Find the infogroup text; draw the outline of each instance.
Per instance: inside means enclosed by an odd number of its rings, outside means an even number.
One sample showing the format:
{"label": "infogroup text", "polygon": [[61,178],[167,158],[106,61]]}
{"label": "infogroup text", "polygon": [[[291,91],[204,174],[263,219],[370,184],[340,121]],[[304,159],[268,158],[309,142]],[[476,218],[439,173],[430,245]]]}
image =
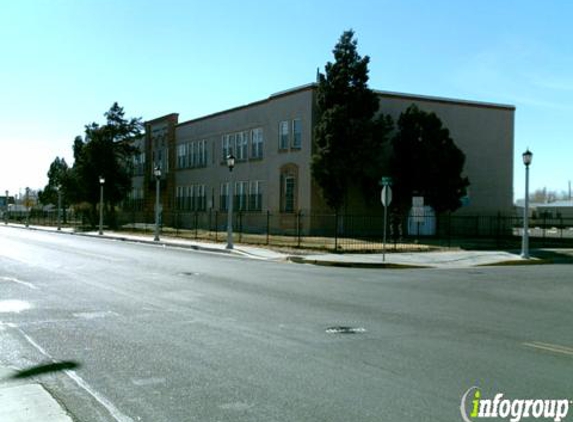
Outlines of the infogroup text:
{"label": "infogroup text", "polygon": [[559,422],[566,418],[570,406],[573,402],[568,399],[509,399],[505,398],[503,393],[494,394],[493,399],[483,399],[481,389],[475,386],[470,388],[463,394],[460,407],[462,419],[466,422],[470,422],[482,419],[494,418],[507,419],[511,422],[519,422],[523,419],[553,420],[555,422]]}

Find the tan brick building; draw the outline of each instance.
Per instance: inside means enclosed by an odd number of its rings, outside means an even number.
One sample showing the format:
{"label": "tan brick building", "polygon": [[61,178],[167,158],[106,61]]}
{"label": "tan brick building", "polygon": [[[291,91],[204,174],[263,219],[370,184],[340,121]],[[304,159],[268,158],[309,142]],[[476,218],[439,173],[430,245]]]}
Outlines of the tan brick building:
{"label": "tan brick building", "polygon": [[[194,213],[225,212],[227,208],[230,176],[234,182],[235,210],[254,215],[268,212],[285,217],[276,223],[287,228],[294,223],[289,217],[298,211],[306,215],[329,212],[318,189],[312,180],[310,167],[315,119],[315,83],[271,95],[268,99],[180,123],[177,114],[171,114],[145,122],[145,136],[136,142],[142,153],[137,157],[132,196],[141,211],[152,212],[155,198],[153,169],[156,164],[162,168],[161,197],[164,213],[172,215],[176,211],[183,224]],[[435,112],[449,130],[454,142],[466,155],[465,175],[471,180],[469,204],[458,211],[460,215],[479,215],[510,214],[512,210],[513,180],[514,106],[376,91],[380,99],[380,113],[390,114],[396,120],[401,112],[414,103],[422,110]],[[224,159],[231,151],[236,158],[235,168],[231,176]],[[378,213],[380,209],[365,209],[360,204],[350,208],[352,213]],[[377,198],[380,192],[372,192]]]}

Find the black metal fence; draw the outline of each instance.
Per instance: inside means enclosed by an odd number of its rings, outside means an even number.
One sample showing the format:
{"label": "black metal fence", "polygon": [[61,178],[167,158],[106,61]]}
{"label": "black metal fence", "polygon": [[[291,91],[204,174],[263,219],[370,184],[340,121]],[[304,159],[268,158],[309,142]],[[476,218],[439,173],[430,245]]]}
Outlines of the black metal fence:
{"label": "black metal fence", "polygon": [[[263,212],[234,212],[233,227],[235,242],[284,247],[340,251],[379,251],[383,248],[384,216],[292,213]],[[466,216],[444,215],[439,217],[418,219],[414,218],[402,219],[392,214],[388,220],[386,246],[390,251],[416,251],[442,247],[455,247],[477,249],[502,248],[506,249],[519,248],[522,234],[523,218],[498,214],[494,216]],[[163,233],[197,240],[226,241],[227,212],[212,210],[205,212],[170,212],[162,214],[160,223]],[[573,246],[573,218],[540,218],[529,220],[531,247]],[[153,213],[125,212],[117,219],[123,230],[153,232],[155,222]]]}
{"label": "black metal fence", "polygon": [[[277,247],[299,248],[347,252],[352,251],[375,252],[383,249],[384,216],[292,213],[268,212],[235,212],[233,218],[234,238],[236,242]],[[390,251],[417,251],[435,248],[454,247],[473,249],[519,249],[522,234],[523,217],[499,215],[492,216],[467,216],[443,215],[436,218],[416,218],[402,219],[392,214],[388,220],[386,248]],[[201,212],[165,212],[161,214],[160,223],[162,234],[198,240],[221,242],[226,240],[227,212],[212,210]],[[530,247],[573,246],[573,218],[530,218]],[[138,211],[124,211],[116,213],[116,223],[119,230],[141,233],[152,233],[155,227],[155,213]],[[27,221],[32,225],[57,225],[57,215],[55,211],[45,212],[34,210],[29,215],[24,212],[11,214],[6,221],[23,223]],[[68,212],[61,224],[79,230],[89,229],[87,221],[82,215]]]}

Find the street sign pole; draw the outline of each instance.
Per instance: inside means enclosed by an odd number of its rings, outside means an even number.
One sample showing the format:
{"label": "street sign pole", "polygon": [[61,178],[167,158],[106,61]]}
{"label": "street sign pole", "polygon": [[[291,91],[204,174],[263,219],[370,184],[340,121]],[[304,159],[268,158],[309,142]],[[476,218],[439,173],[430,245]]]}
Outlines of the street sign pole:
{"label": "street sign pole", "polygon": [[388,208],[392,200],[392,191],[390,186],[391,182],[391,178],[382,178],[381,184],[383,187],[381,193],[381,202],[384,207],[383,236],[383,262],[385,262],[386,249],[387,233],[387,218]]}
{"label": "street sign pole", "polygon": [[384,206],[384,221],[383,240],[383,262],[385,262],[386,249],[387,233],[387,214],[388,206]]}

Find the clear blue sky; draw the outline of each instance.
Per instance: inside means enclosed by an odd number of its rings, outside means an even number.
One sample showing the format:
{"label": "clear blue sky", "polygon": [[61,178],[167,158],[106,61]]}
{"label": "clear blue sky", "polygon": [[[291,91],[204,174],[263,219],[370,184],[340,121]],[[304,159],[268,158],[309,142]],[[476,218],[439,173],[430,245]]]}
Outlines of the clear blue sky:
{"label": "clear blue sky", "polygon": [[84,124],[103,121],[103,113],[117,100],[129,116],[151,119],[172,112],[178,112],[182,121],[265,98],[278,91],[314,81],[316,69],[332,59],[331,50],[343,31],[352,27],[357,34],[360,54],[371,56],[370,86],[376,89],[511,104],[517,107],[515,126],[514,189],[516,198],[524,196],[522,153],[528,146],[534,153],[531,175],[532,189],[545,187],[559,191],[566,190],[568,180],[573,180],[573,127],[571,123],[573,86],[573,2],[564,1],[490,0],[476,1],[385,1],[295,0],[285,1],[66,0],[4,1],[0,13],[0,192],[42,188],[47,182],[46,171],[56,155],[72,163],[72,140],[83,133]]}

